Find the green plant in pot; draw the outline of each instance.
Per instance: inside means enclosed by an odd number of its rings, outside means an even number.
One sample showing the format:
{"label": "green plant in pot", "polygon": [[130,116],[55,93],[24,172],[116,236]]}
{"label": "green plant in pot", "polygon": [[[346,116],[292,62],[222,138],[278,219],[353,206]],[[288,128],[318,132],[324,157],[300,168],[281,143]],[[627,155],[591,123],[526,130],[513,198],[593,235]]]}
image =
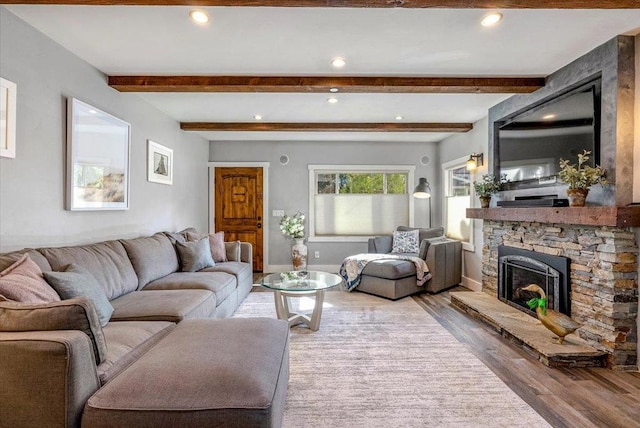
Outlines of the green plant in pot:
{"label": "green plant in pot", "polygon": [[561,181],[569,185],[567,192],[570,206],[584,206],[585,202],[590,186],[597,184],[603,185],[607,184],[606,178],[606,171],[598,165],[594,167],[586,164],[589,159],[590,151],[584,150],[584,152],[578,155],[578,165],[570,164],[568,160],[560,159],[560,170],[558,174]]}
{"label": "green plant in pot", "polygon": [[491,197],[502,189],[503,184],[507,182],[506,175],[495,176],[494,174],[483,174],[482,180],[473,182],[475,192],[480,200],[482,208],[488,208],[490,203]]}

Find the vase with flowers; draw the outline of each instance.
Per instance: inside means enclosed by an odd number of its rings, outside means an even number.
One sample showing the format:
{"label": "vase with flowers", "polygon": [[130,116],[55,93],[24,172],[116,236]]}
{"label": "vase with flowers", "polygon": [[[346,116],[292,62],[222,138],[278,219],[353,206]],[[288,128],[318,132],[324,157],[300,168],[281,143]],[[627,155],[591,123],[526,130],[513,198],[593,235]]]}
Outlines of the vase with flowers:
{"label": "vase with flowers", "polygon": [[304,242],[304,224],[305,216],[300,211],[291,216],[285,214],[280,221],[280,229],[283,234],[288,237],[294,239],[294,244],[292,247],[292,259],[293,269],[296,271],[305,270],[307,266],[307,261],[308,249]]}
{"label": "vase with flowers", "polygon": [[491,174],[484,174],[481,180],[473,182],[475,193],[479,198],[482,208],[489,208],[491,197],[502,189],[503,184],[508,181],[505,174],[498,176]]}
{"label": "vase with flowers", "polygon": [[568,160],[560,159],[560,170],[558,174],[560,180],[568,185],[567,194],[569,201],[569,205],[573,207],[580,207],[585,206],[585,202],[589,191],[590,186],[597,184],[603,185],[607,184],[606,177],[606,171],[598,165],[593,166],[586,164],[589,159],[590,151],[584,150],[584,152],[577,155],[578,161],[578,165],[570,164]]}

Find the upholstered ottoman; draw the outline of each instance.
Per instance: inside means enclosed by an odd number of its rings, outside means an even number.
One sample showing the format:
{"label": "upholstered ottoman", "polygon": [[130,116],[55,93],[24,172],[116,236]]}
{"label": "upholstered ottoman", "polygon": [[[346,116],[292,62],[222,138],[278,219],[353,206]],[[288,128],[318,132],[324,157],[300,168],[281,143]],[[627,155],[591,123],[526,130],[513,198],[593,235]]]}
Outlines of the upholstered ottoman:
{"label": "upholstered ottoman", "polygon": [[283,415],[289,374],[288,324],[281,320],[254,318],[255,319],[185,320],[155,346],[93,395],[86,404],[82,419],[82,427],[280,427]]}

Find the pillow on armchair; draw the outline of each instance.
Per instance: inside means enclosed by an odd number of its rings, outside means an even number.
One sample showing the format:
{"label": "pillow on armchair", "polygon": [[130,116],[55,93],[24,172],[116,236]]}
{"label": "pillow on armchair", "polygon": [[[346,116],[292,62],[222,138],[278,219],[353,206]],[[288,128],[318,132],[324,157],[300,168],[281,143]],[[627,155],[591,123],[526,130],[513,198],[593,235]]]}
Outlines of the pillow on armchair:
{"label": "pillow on armchair", "polygon": [[393,231],[393,240],[392,253],[419,253],[419,230],[413,230],[411,231]]}
{"label": "pillow on armchair", "polygon": [[419,233],[419,243],[426,239],[440,237],[444,235],[444,227],[422,228],[417,228],[405,226],[398,226],[396,231],[408,231],[417,230]]}

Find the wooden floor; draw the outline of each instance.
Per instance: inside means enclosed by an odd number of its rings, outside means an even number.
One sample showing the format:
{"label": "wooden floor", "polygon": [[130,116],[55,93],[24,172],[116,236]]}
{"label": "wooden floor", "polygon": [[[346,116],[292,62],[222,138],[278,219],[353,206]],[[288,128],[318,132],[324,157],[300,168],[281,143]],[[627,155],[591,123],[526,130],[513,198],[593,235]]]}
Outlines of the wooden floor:
{"label": "wooden floor", "polygon": [[[615,372],[608,369],[556,369],[547,367],[510,342],[486,325],[451,306],[448,291],[436,295],[423,294],[412,298],[472,352],[516,393],[550,423],[553,427],[640,427],[640,372]],[[457,287],[449,291],[469,291],[463,287]]]}

